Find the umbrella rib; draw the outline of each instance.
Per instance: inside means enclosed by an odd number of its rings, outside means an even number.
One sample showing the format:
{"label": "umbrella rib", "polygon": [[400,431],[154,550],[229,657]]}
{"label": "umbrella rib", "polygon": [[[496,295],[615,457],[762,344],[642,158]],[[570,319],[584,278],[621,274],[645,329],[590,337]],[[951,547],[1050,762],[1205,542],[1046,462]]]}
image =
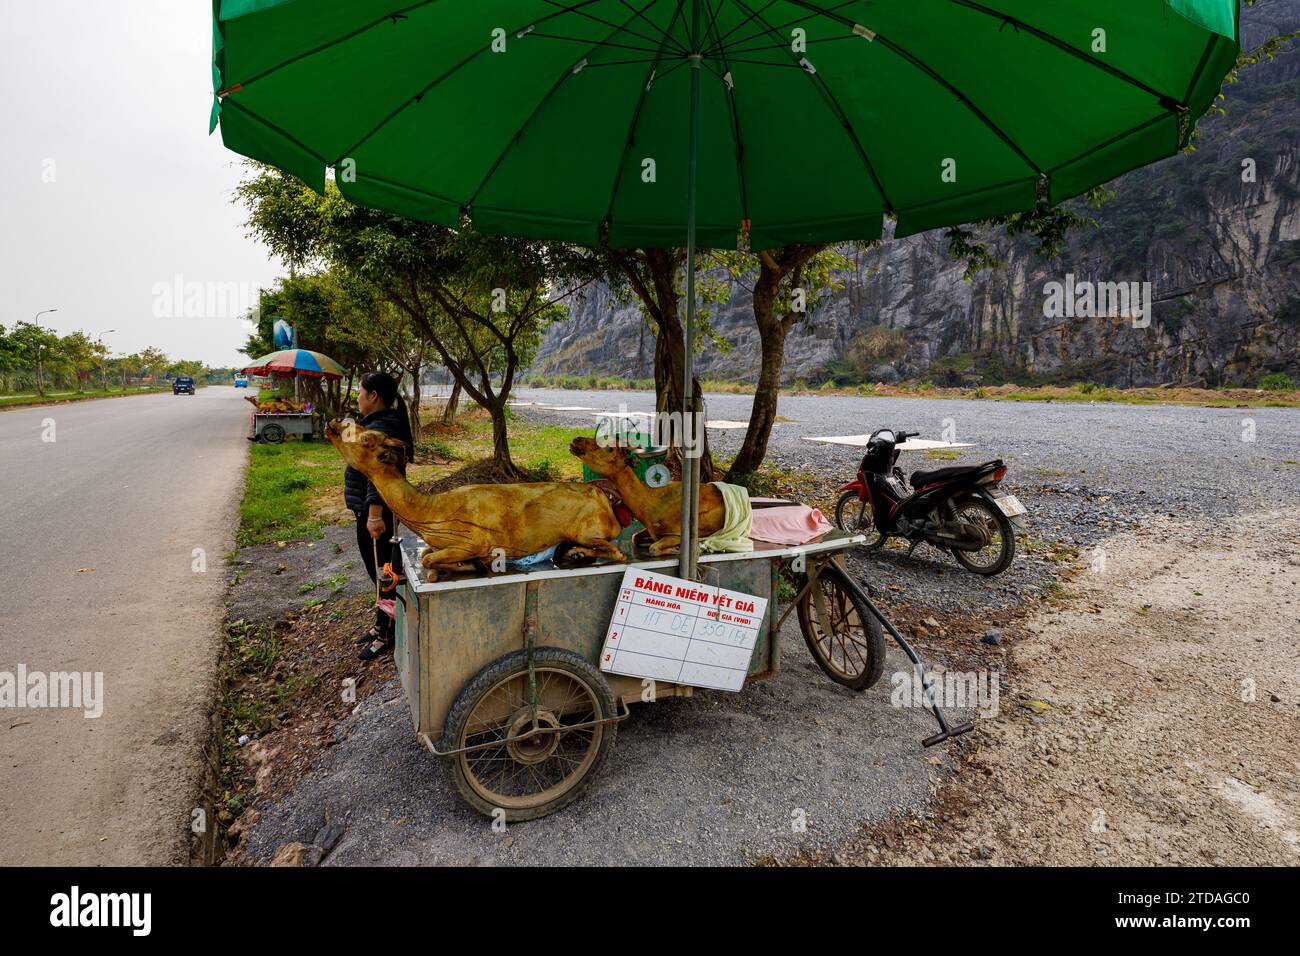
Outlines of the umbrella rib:
{"label": "umbrella rib", "polygon": [[[524,131],[565,82],[576,73],[573,67],[567,67],[550,89],[538,102],[526,120],[507,141],[501,152],[469,199],[464,205],[471,210],[478,196],[493,177],[513,145],[517,144]],[[587,52],[588,57],[624,28],[616,27],[602,40],[593,45]],[[643,12],[656,4],[660,0],[650,0],[641,8]],[[635,14],[624,23],[631,23],[635,18]]]}
{"label": "umbrella rib", "polygon": [[[831,13],[844,7],[853,5],[860,0],[845,0],[837,5],[824,9],[819,9],[806,15],[789,21],[773,28],[775,32],[783,31],[790,27],[810,20],[819,15]],[[723,44],[724,40],[739,29],[752,22],[754,18],[747,18],[733,28],[725,35],[718,38],[717,46],[713,47],[706,51],[706,55],[712,55]],[[767,35],[769,31],[763,30],[735,42],[737,44],[742,44]],[[767,3],[759,13],[765,12],[773,3]],[[784,43],[779,46],[789,47],[790,43]],[[780,48],[774,45],[773,49]]]}
{"label": "umbrella rib", "polygon": [[245,87],[292,64],[347,41],[389,21],[395,23],[414,10],[432,3],[437,0],[420,0],[398,10],[384,14],[371,22],[335,39],[293,56],[239,83],[229,85],[226,90],[232,90],[237,87]]}
{"label": "umbrella rib", "polygon": [[1169,114],[1162,114],[1144,121],[1130,129],[1118,134],[1103,142],[1057,165],[1048,171],[1049,175],[1057,171],[1103,150],[1132,135],[1156,124],[1170,119]]}
{"label": "umbrella rib", "polygon": [[[850,138],[865,168],[872,180],[881,198],[887,212],[892,211],[893,206],[878,175],[863,145],[837,100],[825,82],[816,73],[809,73],[796,63],[791,63],[800,69],[821,92]],[[740,7],[765,26],[770,33],[774,31],[759,12],[754,12],[741,0],[734,0]]]}
{"label": "umbrella rib", "polygon": [[311,155],[324,166],[331,165],[327,159],[319,154],[309,146],[288,132],[237,101],[231,99],[225,106],[234,107],[239,111],[260,123]]}
{"label": "umbrella rib", "polygon": [[[605,26],[615,28],[615,32],[625,32],[640,39],[652,44],[661,42],[652,37],[647,36],[625,27],[620,28],[614,23],[592,14],[577,10],[580,15]],[[633,11],[634,15],[639,15],[637,11],[623,0],[619,1],[629,9]],[[542,0],[553,6],[563,6],[556,0]],[[653,26],[653,23],[646,18],[642,17],[644,19]]]}
{"label": "umbrella rib", "polygon": [[[547,34],[534,32],[531,36],[540,39],[548,39],[579,43],[591,43],[590,39],[577,37],[570,37],[551,34]],[[645,47],[607,42],[605,46],[645,53],[655,53],[655,50]]]}
{"label": "umbrella rib", "polygon": [[[749,11],[750,15],[731,28],[724,34],[718,37],[717,46],[721,46],[726,40],[736,32],[754,21],[756,17],[770,8],[778,1],[776,0],[768,0],[758,12]],[[712,55],[716,48],[716,46],[705,51],[705,56]],[[757,36],[762,36],[764,32],[760,32]]]}
{"label": "umbrella rib", "polygon": [[[947,2],[990,16],[1011,25],[1018,30],[1022,28],[1034,36],[1052,45],[1092,66],[1100,69],[1156,98],[1166,110],[1177,113],[1185,110],[1186,106],[1167,94],[1163,94],[1136,78],[1080,50],[1049,33],[1016,18],[971,0],[947,0]],[[801,0],[790,0],[802,6]]]}
{"label": "umbrella rib", "polygon": [[[428,92],[481,55],[489,47],[481,46],[479,48],[438,76],[418,92],[402,103],[350,148],[344,151],[332,165],[337,165],[367,142],[385,126],[414,103],[418,103]],[[599,2],[601,0],[584,0],[576,6],[564,8],[532,22],[516,28],[513,32],[517,33],[527,27],[550,21],[568,12],[578,12],[579,7]]]}
{"label": "umbrella rib", "polygon": [[[654,62],[656,64],[647,72],[629,128],[624,149],[615,174],[605,218],[606,226],[610,223],[630,151],[635,141],[635,134],[644,105],[649,93],[649,89],[662,57],[662,47]],[[667,27],[665,38],[672,29],[680,16],[685,0],[677,0],[677,5]]]}
{"label": "umbrella rib", "polygon": [[[1020,146],[982,111],[965,94],[923,61],[883,35],[876,33],[873,42],[878,42],[925,73],[958,98],[974,116],[1009,147],[1024,162],[1040,176],[1044,174],[1042,167],[1028,156]],[[821,10],[813,10],[829,19],[851,29],[855,24],[847,18],[829,11]],[[789,0],[789,2],[806,9],[813,9],[803,0]]]}
{"label": "umbrella rib", "polygon": [[[813,38],[806,40],[806,44],[810,46],[815,43],[827,43],[836,41],[853,40],[861,41],[861,37],[851,32],[834,36]],[[761,52],[766,50],[789,49],[790,43],[781,43],[766,46],[752,47],[734,50],[734,53],[744,54]],[[777,26],[778,30],[783,28]]]}
{"label": "umbrella rib", "polygon": [[[628,0],[618,0],[622,5],[629,10],[635,12],[638,17],[644,20],[650,26],[661,33],[664,40],[669,41],[673,45],[676,52],[686,55],[687,51],[685,47],[673,37],[671,35],[672,24],[671,20],[667,29],[661,28],[642,13],[636,10]],[[680,4],[678,9],[680,12]]]}
{"label": "umbrella rib", "polygon": [[[744,170],[744,149],[737,106],[735,101],[734,86],[724,83],[727,87],[727,100],[732,119],[733,133],[736,150],[736,165],[741,205],[742,223],[750,220],[748,205],[747,186]],[[706,38],[711,32],[718,41],[720,56],[725,73],[730,73],[730,62],[717,31],[717,16],[726,0],[718,0],[718,5],[715,9],[711,18],[709,27],[705,33]]]}
{"label": "umbrella rib", "polygon": [[957,97],[964,106],[984,125],[999,138],[1039,175],[1043,175],[1043,168],[1024,152],[1022,148],[999,126],[995,123],[965,94],[923,61],[883,35],[877,34],[875,40],[912,64]]}

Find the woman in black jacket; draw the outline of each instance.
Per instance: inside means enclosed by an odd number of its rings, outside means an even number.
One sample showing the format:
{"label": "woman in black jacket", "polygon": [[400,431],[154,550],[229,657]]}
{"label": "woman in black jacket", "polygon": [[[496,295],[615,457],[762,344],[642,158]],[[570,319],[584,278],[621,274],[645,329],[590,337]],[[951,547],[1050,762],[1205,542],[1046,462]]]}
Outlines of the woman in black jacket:
{"label": "woman in black jacket", "polygon": [[[356,516],[357,543],[368,574],[373,582],[384,564],[391,562],[396,566],[395,548],[391,543],[395,525],[392,513],[373,484],[364,474],[349,466],[345,471],[344,494],[346,505]],[[398,382],[387,373],[373,372],[362,376],[358,392],[358,407],[361,414],[360,425],[398,439],[407,445],[407,461],[414,457],[414,445],[405,403],[398,390]],[[394,619],[377,608],[375,622],[357,642],[368,644],[359,655],[361,660],[368,661],[392,649],[394,641]]]}

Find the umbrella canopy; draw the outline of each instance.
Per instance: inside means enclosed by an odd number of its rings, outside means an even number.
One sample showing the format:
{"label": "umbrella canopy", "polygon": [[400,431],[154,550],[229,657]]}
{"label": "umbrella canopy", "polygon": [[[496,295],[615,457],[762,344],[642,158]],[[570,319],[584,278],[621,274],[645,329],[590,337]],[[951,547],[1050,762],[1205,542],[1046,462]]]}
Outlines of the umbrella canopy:
{"label": "umbrella canopy", "polygon": [[[211,122],[230,149],[293,173],[320,191],[331,166],[341,193],[353,202],[455,227],[469,219],[479,231],[620,247],[687,246],[684,415],[692,416],[696,245],[761,249],[786,243],[879,238],[885,215],[897,218],[896,237],[1058,202],[1183,148],[1239,52],[1238,0],[494,0],[214,0],[214,104]],[[680,575],[696,579],[699,459],[689,458],[683,479]]]}
{"label": "umbrella canopy", "polygon": [[697,237],[702,246],[732,247],[747,223],[754,250],[787,242],[877,238],[886,214],[897,216],[896,236],[1062,201],[1135,167],[1175,153],[1217,93],[1238,52],[1237,0],[867,0],[856,2],[769,0],[216,0],[215,79],[223,140],[234,151],[281,167],[321,190],[330,166],[346,199],[454,227],[468,215],[480,231],[624,246],[686,246],[690,85],[699,73]]}
{"label": "umbrella canopy", "polygon": [[302,349],[290,349],[273,352],[256,359],[247,367],[241,370],[246,374],[265,375],[279,374],[286,375],[299,375],[311,378],[340,379],[346,375],[346,370],[333,359],[320,353]]}

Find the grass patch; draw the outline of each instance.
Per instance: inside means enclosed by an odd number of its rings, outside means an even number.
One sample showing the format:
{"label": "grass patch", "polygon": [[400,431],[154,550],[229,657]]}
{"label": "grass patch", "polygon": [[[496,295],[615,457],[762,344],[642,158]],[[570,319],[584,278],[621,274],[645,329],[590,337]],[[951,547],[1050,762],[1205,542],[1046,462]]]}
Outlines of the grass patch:
{"label": "grass patch", "polygon": [[[441,479],[464,468],[466,462],[476,462],[491,458],[493,447],[492,423],[487,413],[478,407],[463,411],[452,426],[441,426],[434,414],[426,413],[427,424],[417,445],[417,464],[407,471],[413,484],[424,484]],[[513,413],[509,418],[509,439],[511,458],[535,480],[580,480],[582,473],[582,463],[568,452],[573,437],[594,435],[595,419],[589,427],[568,427],[543,424]],[[442,460],[437,462],[424,461],[431,456]]]}
{"label": "grass patch", "polygon": [[[798,501],[812,498],[817,492],[819,483],[816,476],[803,471],[792,469],[784,469],[766,463],[755,472],[727,476],[727,482],[747,489],[751,497],[767,497],[786,498]],[[716,480],[722,480],[722,476],[726,475],[734,458],[715,458]]]}
{"label": "grass patch", "polygon": [[312,499],[332,489],[341,497],[343,464],[334,448],[328,442],[306,442],[290,441],[280,445],[253,444],[244,498],[241,504],[241,525],[237,535],[237,544],[241,547],[306,537],[317,534],[325,522],[317,510],[310,506]]}
{"label": "grass patch", "polygon": [[131,387],[125,393],[119,389],[99,390],[88,390],[84,392],[47,392],[45,396],[29,395],[0,395],[0,407],[16,407],[34,405],[61,404],[95,399],[119,397],[150,393],[169,392],[171,385],[157,387]]}
{"label": "grass patch", "polygon": [[[1138,405],[1186,405],[1206,407],[1300,407],[1300,392],[1286,375],[1275,375],[1262,378],[1259,388],[1229,387],[1213,388],[1191,387],[1158,387],[1116,388],[1081,382],[1069,385],[1035,384],[1014,384],[958,386],[937,385],[932,379],[910,381],[892,385],[883,383],[860,383],[838,384],[831,378],[812,385],[800,378],[781,387],[781,395],[826,395],[868,397],[960,398],[966,399],[1032,402],[1120,403]],[[606,390],[612,388],[636,391],[653,391],[653,382],[608,377],[531,375],[525,378],[524,387],[546,387],[576,390]],[[753,394],[754,384],[710,379],[700,382],[705,393]]]}

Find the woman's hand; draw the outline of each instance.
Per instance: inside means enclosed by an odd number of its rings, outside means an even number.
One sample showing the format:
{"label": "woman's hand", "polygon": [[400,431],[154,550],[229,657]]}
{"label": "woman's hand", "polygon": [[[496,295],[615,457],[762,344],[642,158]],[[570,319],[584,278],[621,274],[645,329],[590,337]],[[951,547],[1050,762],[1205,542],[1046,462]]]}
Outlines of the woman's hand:
{"label": "woman's hand", "polygon": [[367,529],[373,538],[377,540],[388,530],[382,516],[370,515],[367,520]]}

